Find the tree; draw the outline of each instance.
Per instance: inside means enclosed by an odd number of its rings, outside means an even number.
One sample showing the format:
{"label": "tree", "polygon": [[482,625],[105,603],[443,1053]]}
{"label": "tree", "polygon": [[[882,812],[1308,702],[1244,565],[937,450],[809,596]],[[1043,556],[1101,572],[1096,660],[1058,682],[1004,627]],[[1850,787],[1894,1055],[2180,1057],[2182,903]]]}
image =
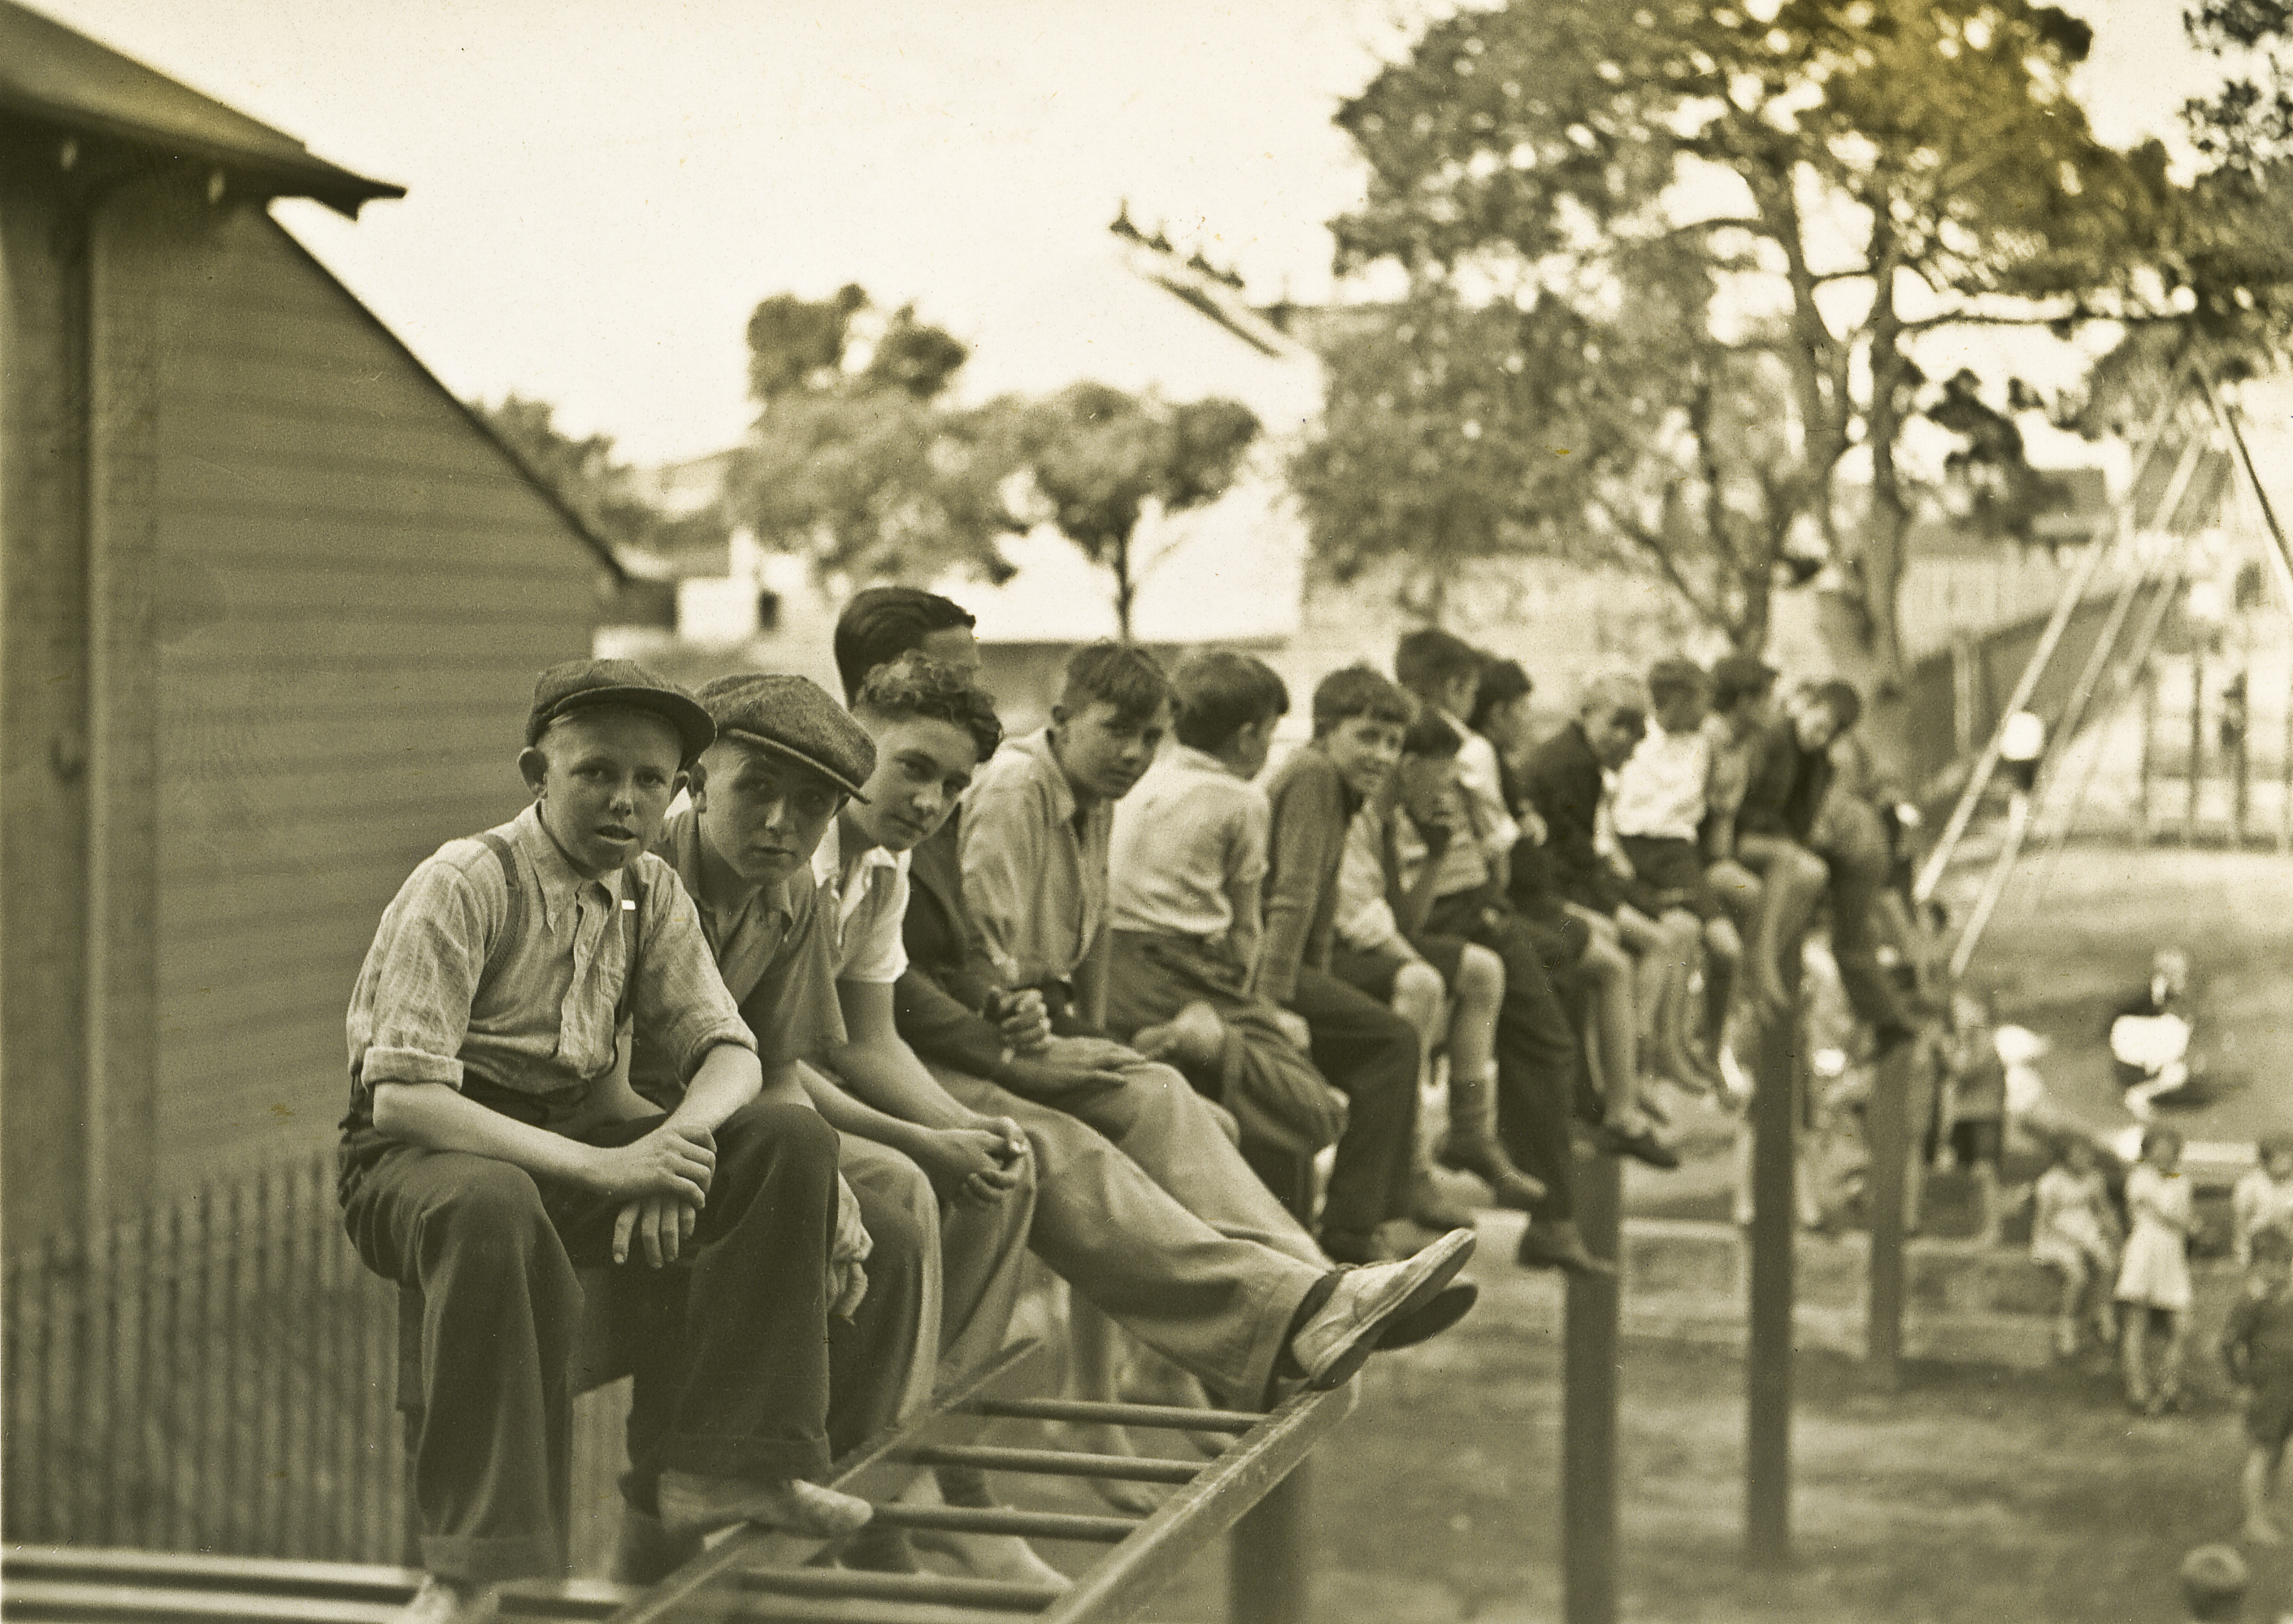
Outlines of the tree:
{"label": "tree", "polygon": [[[1409,273],[1405,327],[1427,308],[1560,305],[1549,330],[1584,332],[1590,370],[1604,371],[1651,253],[1673,281],[1707,280],[1705,368],[1681,370],[1663,417],[1686,415],[1722,356],[1762,354],[1781,369],[1803,496],[1793,491],[1833,555],[1860,578],[1873,654],[1884,673],[1900,670],[1894,605],[1913,503],[1899,451],[1924,379],[1909,355],[1921,332],[1957,322],[2062,322],[2149,307],[2158,294],[2154,251],[2173,199],[2161,150],[2119,153],[2093,137],[2068,80],[2091,44],[2086,24],[2033,0],[1521,0],[1440,20],[1337,115],[1370,169],[1365,206],[1333,223],[1341,273],[1390,263]],[[1869,489],[1860,524],[1842,487],[1851,458]],[[1565,402],[1556,420],[1525,417],[1532,444],[1570,425]],[[1568,509],[1542,516],[1548,525],[1577,522]]]}
{"label": "tree", "polygon": [[968,354],[968,347],[944,330],[920,321],[912,304],[892,312],[871,336],[855,330],[871,304],[863,289],[848,285],[826,300],[808,301],[783,293],[759,303],[749,324],[750,389],[761,410],[732,481],[731,507],[765,541],[809,557],[819,573],[867,581],[935,574],[951,566],[968,568],[999,581],[1012,572],[996,547],[1000,538],[1023,526],[1010,513],[1001,491],[1018,452],[1009,411],[999,406],[966,411],[941,402]]}
{"label": "tree", "polygon": [[1130,642],[1136,597],[1152,562],[1138,556],[1135,545],[1140,522],[1153,513],[1173,514],[1205,507],[1228,491],[1261,426],[1249,407],[1219,398],[1174,404],[1086,381],[1034,405],[1007,400],[994,410],[1015,426],[1022,447],[1017,463],[1056,526],[1092,563],[1111,573],[1120,637]]}
{"label": "tree", "polygon": [[576,439],[555,427],[553,406],[511,393],[496,404],[474,400],[470,406],[538,481],[550,490],[600,538],[616,548],[632,548],[661,556],[723,544],[730,529],[722,511],[713,504],[685,515],[670,516],[636,492],[632,468],[614,459],[612,437],[601,434]]}

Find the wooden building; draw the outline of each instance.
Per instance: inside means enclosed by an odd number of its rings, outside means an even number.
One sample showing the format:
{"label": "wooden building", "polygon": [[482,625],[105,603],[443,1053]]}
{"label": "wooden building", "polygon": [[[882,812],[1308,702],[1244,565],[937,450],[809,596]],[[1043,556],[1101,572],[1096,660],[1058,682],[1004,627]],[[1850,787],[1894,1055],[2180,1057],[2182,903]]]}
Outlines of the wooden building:
{"label": "wooden building", "polygon": [[346,214],[402,190],[323,162],[294,140],[43,17],[0,0],[0,530],[4,532],[0,1032],[4,1034],[4,1238],[12,1255],[56,1231],[101,1223],[246,1168],[314,1157],[330,1140],[344,1092],[344,1007],[377,916],[410,866],[446,839],[500,821],[523,797],[513,761],[536,670],[588,651],[600,592],[620,584],[615,562],[399,341],[269,215],[272,198],[314,198]]}

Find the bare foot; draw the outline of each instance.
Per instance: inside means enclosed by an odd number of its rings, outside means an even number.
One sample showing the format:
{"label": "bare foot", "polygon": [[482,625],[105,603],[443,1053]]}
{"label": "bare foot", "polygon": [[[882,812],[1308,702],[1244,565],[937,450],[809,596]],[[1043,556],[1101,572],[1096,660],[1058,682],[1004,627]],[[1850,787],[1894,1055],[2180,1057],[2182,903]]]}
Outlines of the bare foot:
{"label": "bare foot", "polygon": [[868,1501],[801,1480],[756,1481],[708,1476],[669,1470],[662,1474],[658,1492],[663,1528],[671,1537],[703,1533],[744,1522],[825,1539],[836,1539],[855,1532],[868,1522],[874,1510]]}

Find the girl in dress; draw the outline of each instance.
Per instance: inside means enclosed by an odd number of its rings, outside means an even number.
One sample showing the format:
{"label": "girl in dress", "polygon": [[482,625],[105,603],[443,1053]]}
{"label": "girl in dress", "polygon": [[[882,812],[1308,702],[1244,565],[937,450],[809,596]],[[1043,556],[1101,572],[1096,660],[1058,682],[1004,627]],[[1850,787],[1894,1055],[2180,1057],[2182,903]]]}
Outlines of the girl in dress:
{"label": "girl in dress", "polygon": [[2232,1246],[2240,1267],[2250,1262],[2250,1240],[2262,1229],[2279,1229],[2293,1235],[2293,1135],[2279,1133],[2264,1135],[2257,1143],[2257,1165],[2240,1180],[2232,1191]]}
{"label": "girl in dress", "polygon": [[[2037,1181],[2031,1254],[2033,1260],[2062,1275],[2062,1288],[2056,1335],[2057,1352],[2065,1358],[2075,1355],[2079,1346],[2079,1324],[2090,1289],[2111,1279],[2119,1265],[2119,1227],[2090,1139],[2075,1133],[2059,1141],[2056,1162]],[[2091,1307],[2096,1334],[2106,1347],[2115,1339],[2116,1330],[2108,1292],[2095,1291]]]}
{"label": "girl in dress", "polygon": [[[2150,1416],[2182,1406],[2180,1380],[2192,1289],[2185,1246],[2194,1224],[2192,1185],[2180,1170],[2184,1137],[2171,1127],[2151,1125],[2143,1135],[2141,1161],[2127,1178],[2126,1198],[2132,1222],[2114,1295],[2121,1307],[2121,1350],[2127,1401],[2135,1408]],[[2163,1321],[2167,1338],[2152,1385],[2148,1368],[2148,1338],[2153,1320]]]}

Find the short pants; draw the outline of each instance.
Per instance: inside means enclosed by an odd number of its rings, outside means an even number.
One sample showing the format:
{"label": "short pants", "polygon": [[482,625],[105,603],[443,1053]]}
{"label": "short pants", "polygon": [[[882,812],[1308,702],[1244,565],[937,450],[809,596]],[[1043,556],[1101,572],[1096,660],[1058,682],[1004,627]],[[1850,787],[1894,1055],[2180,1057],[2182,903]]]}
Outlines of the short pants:
{"label": "short pants", "polygon": [[1622,835],[1619,841],[1634,871],[1635,881],[1631,889],[1636,905],[1655,915],[1671,907],[1685,908],[1707,923],[1724,915],[1717,897],[1706,878],[1704,856],[1695,842],[1675,839]]}
{"label": "short pants", "polygon": [[2246,1402],[2244,1423],[2248,1439],[2257,1448],[2273,1452],[2283,1449],[2289,1440],[2293,1438],[2293,1384],[2279,1382],[2257,1386]]}
{"label": "short pants", "polygon": [[[1332,975],[1373,997],[1390,1002],[1400,970],[1410,961],[1398,951],[1388,947],[1365,951],[1339,944],[1333,948],[1330,970]],[[1469,945],[1462,938],[1430,932],[1411,938],[1412,946],[1442,976],[1446,988],[1454,989],[1463,950]]]}

